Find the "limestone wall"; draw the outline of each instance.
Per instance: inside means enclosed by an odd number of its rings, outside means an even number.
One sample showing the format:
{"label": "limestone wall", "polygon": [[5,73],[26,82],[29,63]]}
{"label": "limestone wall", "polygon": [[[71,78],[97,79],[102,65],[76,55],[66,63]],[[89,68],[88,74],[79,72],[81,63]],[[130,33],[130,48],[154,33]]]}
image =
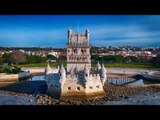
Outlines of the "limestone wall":
{"label": "limestone wall", "polygon": [[58,73],[52,73],[46,76],[46,78],[47,88],[48,86],[47,90],[46,94],[47,94],[55,98],[59,98],[59,97],[61,93],[61,85],[59,79],[60,81],[60,77]]}
{"label": "limestone wall", "polygon": [[80,81],[72,80],[66,80],[62,87],[61,94],[61,96],[69,96],[67,97],[72,96],[91,96],[101,94],[101,95],[104,94],[103,85],[101,81],[99,80],[93,79],[95,80],[91,80],[86,83],[86,84],[85,86],[82,82],[81,84]]}
{"label": "limestone wall", "polygon": [[100,92],[103,92],[103,85],[101,81],[99,80],[92,79],[94,80],[87,81],[85,91],[86,95],[88,93]]}
{"label": "limestone wall", "polygon": [[67,69],[68,73],[70,70],[75,68],[76,66],[79,72],[79,70],[83,70],[85,66],[86,65],[90,70],[91,66],[89,63],[84,64],[86,63],[82,64],[84,63],[81,64],[81,63],[78,64],[77,62],[76,64],[68,63],[67,65]]}
{"label": "limestone wall", "polygon": [[70,77],[68,77],[62,80],[61,79],[58,73],[53,73],[46,76],[46,80],[48,87],[47,94],[54,97],[56,96],[65,97],[82,97],[93,96],[104,95],[103,84],[98,76],[89,77],[86,83],[84,83],[76,78],[74,79]]}
{"label": "limestone wall", "polygon": [[84,87],[81,82],[80,84],[79,81],[75,80],[66,80],[62,86],[62,93],[68,93],[75,92],[73,93],[78,92],[85,92]]}

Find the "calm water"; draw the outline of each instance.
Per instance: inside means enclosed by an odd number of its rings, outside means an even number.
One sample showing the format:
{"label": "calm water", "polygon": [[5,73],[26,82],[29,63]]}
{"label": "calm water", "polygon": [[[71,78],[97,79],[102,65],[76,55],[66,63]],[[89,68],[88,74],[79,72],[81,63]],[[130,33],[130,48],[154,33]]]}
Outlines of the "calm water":
{"label": "calm water", "polygon": [[138,80],[134,82],[128,84],[129,86],[140,85],[144,85],[145,84],[143,79],[139,79],[141,80]]}
{"label": "calm water", "polygon": [[[136,79],[132,78],[130,79],[134,81],[134,82],[129,83],[128,85],[131,86],[138,85],[151,84],[157,84],[157,82],[149,82],[142,79],[136,80],[135,82],[134,80]],[[38,76],[33,76],[33,77],[26,80],[30,81],[44,81],[45,79],[44,80],[44,75],[40,75]],[[116,82],[116,80],[115,78],[115,80],[113,79],[112,81],[114,84],[121,84],[121,82]],[[111,82],[111,81],[109,81],[107,82]],[[117,80],[118,81],[119,81],[121,80]]]}
{"label": "calm water", "polygon": [[33,76],[33,77],[26,80],[30,81],[44,81],[45,79],[44,80],[44,75],[39,75],[41,76]]}

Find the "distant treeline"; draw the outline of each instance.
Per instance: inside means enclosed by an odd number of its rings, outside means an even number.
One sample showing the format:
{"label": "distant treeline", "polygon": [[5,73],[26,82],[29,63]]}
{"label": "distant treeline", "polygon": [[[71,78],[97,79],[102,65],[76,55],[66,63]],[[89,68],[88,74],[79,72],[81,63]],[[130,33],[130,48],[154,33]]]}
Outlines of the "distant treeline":
{"label": "distant treeline", "polygon": [[146,63],[151,64],[154,66],[152,67],[160,68],[160,55],[156,56],[158,57],[153,57],[152,59],[148,59],[145,57],[138,57],[130,56],[124,57],[120,55],[112,56],[105,56],[101,57],[96,55],[92,55],[92,63],[97,63],[98,60],[100,63],[135,63],[137,64],[141,63],[145,64]]}

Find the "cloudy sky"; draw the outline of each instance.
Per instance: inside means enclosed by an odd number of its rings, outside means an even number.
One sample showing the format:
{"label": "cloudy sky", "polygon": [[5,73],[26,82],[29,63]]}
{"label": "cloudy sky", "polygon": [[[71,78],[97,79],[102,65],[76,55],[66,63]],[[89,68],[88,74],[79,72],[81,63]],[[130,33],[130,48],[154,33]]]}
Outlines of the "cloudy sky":
{"label": "cloudy sky", "polygon": [[0,46],[3,47],[65,47],[67,40],[67,31],[69,27],[75,32],[77,32],[77,25],[79,22],[79,31],[84,33],[87,27],[90,31],[90,41],[91,45],[98,46],[117,46],[121,45],[136,46],[149,46],[160,47],[160,15],[0,15]]}

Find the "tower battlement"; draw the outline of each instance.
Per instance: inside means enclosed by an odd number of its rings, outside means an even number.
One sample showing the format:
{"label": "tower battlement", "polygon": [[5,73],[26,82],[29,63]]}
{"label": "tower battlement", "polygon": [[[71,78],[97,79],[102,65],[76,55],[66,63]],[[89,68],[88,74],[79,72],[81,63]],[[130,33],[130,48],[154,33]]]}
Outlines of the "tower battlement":
{"label": "tower battlement", "polygon": [[85,65],[89,68],[91,68],[91,57],[90,53],[89,36],[89,30],[87,29],[85,34],[79,33],[73,33],[71,29],[69,29],[68,32],[68,42],[66,46],[67,48],[67,72],[71,72],[75,71],[75,69],[79,71],[82,71],[83,70]]}

